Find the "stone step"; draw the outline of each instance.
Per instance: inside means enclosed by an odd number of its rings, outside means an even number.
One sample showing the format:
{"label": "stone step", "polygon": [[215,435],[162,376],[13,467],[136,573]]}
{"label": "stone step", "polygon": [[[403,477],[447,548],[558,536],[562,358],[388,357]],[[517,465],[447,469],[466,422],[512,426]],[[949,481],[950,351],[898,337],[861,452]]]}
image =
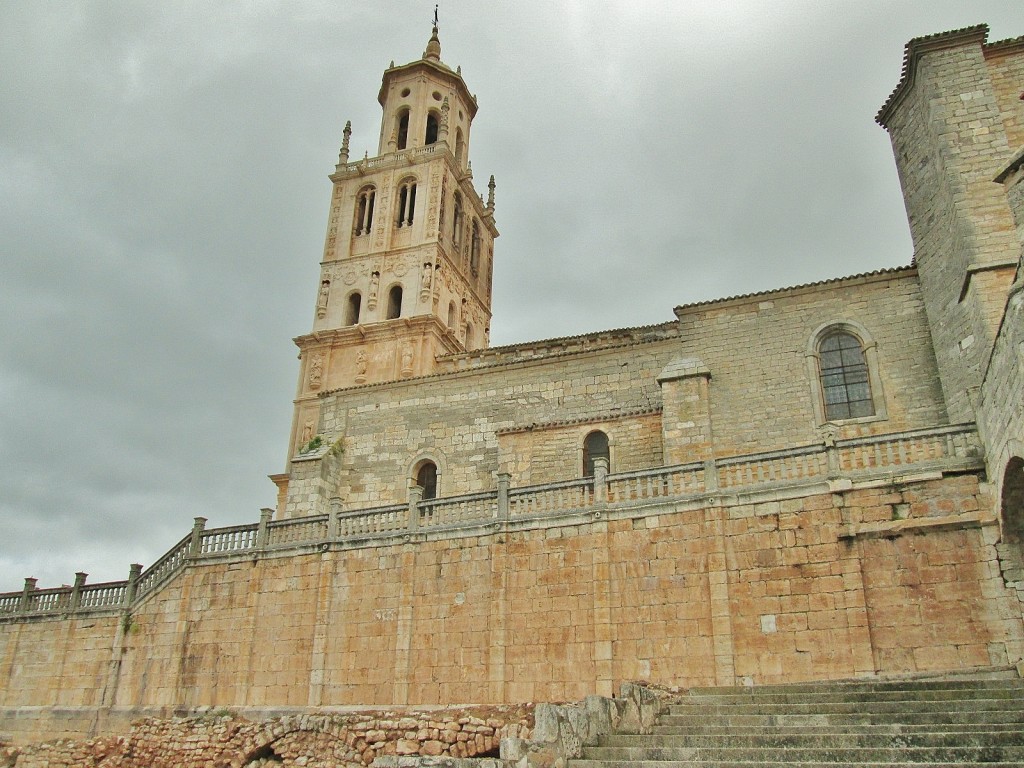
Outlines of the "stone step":
{"label": "stone step", "polygon": [[713,700],[701,702],[693,701],[670,705],[667,713],[672,716],[683,716],[691,714],[700,714],[708,716],[754,714],[772,715],[785,713],[790,714],[820,714],[837,715],[863,713],[899,715],[904,712],[923,713],[947,712],[951,711],[960,712],[1020,711],[1024,706],[1024,700],[1019,698],[1011,699],[972,698],[954,701],[904,700],[863,702],[855,701],[811,702],[793,701],[789,702],[751,701],[740,703],[717,703]]}
{"label": "stone step", "polygon": [[724,715],[712,713],[672,714],[662,715],[659,721],[660,725],[671,726],[699,726],[710,725],[775,727],[786,726],[877,725],[898,724],[921,725],[982,725],[1024,722],[1024,712],[1017,710],[992,710],[988,711],[903,712],[899,713],[873,712],[869,713],[859,712],[833,713],[809,712],[795,713],[781,712],[773,714],[756,713]]}
{"label": "stone step", "polygon": [[[714,763],[715,768],[774,768],[781,765],[789,765],[795,768],[919,768],[921,763],[905,761],[863,762],[789,762],[767,761],[741,761],[737,762],[720,762]],[[708,768],[709,763],[698,761],[638,761],[629,763],[630,768]],[[961,762],[943,763],[930,763],[936,768],[964,768],[970,766],[977,766],[987,768],[1020,768],[1024,763],[1012,761],[1005,762],[965,763]],[[608,761],[585,759],[573,759],[566,762],[569,768],[615,768],[626,764],[620,761]]]}
{"label": "stone step", "polygon": [[1017,728],[1011,730],[995,731],[990,730],[966,732],[881,733],[875,730],[852,733],[829,731],[779,733],[774,730],[770,732],[677,734],[635,735],[616,734],[601,737],[599,747],[625,747],[629,748],[658,747],[667,748],[708,747],[752,748],[757,747],[788,748],[834,748],[839,749],[863,747],[893,748],[898,747],[953,747],[1024,746],[1024,731]]}
{"label": "stone step", "polygon": [[773,726],[768,732],[763,725],[745,726],[712,725],[682,726],[654,725],[652,735],[665,736],[716,735],[752,735],[761,736],[767,733],[788,735],[847,734],[876,734],[884,736],[897,735],[960,734],[966,737],[976,733],[1017,733],[1022,732],[1020,723],[967,723],[934,725],[930,724],[839,724],[826,725]]}
{"label": "stone step", "polygon": [[688,689],[689,695],[724,695],[747,694],[762,692],[793,692],[797,693],[907,690],[919,691],[932,690],[982,690],[988,688],[1024,688],[1024,679],[1015,676],[984,679],[884,680],[863,680],[777,684],[754,686],[731,686],[715,687],[699,686]]}
{"label": "stone step", "polygon": [[774,690],[752,690],[748,693],[722,694],[691,694],[679,703],[696,705],[717,704],[721,705],[763,703],[785,704],[789,703],[874,702],[905,701],[924,701],[943,702],[986,699],[1003,701],[1008,700],[1024,701],[1024,686],[1001,686],[975,690],[965,689],[927,689],[919,691],[903,689],[876,691],[841,691],[789,692]]}
{"label": "stone step", "polygon": [[706,763],[768,762],[811,763],[888,763],[899,762],[922,763],[965,763],[1024,762],[1024,747],[1015,746],[957,747],[916,747],[831,749],[771,747],[743,748],[713,747],[647,747],[583,747],[583,759],[620,763],[692,761]]}

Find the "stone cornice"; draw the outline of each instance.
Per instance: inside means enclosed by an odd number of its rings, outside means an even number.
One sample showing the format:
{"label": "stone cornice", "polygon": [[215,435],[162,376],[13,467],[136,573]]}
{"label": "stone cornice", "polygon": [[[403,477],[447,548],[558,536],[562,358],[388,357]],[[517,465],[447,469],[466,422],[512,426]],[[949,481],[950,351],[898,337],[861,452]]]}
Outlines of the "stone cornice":
{"label": "stone cornice", "polygon": [[918,61],[925,54],[941,50],[959,47],[973,43],[983,46],[987,38],[989,29],[987,24],[973,26],[911,39],[905,46],[900,81],[874,118],[878,124],[888,129],[888,121],[896,107],[900,104],[913,85]]}

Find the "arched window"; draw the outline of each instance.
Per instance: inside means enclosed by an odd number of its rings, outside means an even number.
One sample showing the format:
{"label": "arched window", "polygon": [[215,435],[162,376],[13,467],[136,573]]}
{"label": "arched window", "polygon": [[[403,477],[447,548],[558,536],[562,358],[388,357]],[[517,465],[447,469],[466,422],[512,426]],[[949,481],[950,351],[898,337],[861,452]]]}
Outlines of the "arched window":
{"label": "arched window", "polygon": [[399,188],[398,195],[399,204],[396,223],[398,227],[409,226],[413,223],[416,199],[416,185],[415,181],[410,180],[402,183]]}
{"label": "arched window", "polygon": [[349,295],[346,306],[345,325],[354,325],[359,322],[359,318],[361,306],[361,294],[358,292],[354,292]]}
{"label": "arched window", "polygon": [[455,153],[456,162],[461,166],[463,163],[463,156],[465,149],[465,143],[462,130],[461,128],[457,128],[456,132]]}
{"label": "arched window", "polygon": [[478,274],[479,267],[480,247],[480,235],[478,222],[474,219],[472,223],[471,238],[470,263],[470,268],[471,272],[474,276]]}
{"label": "arched window", "polygon": [[404,150],[407,146],[409,122],[409,110],[404,110],[398,115],[397,132],[397,150]]}
{"label": "arched window", "polygon": [[464,345],[467,350],[473,350],[474,329],[472,324],[467,322],[465,328],[465,340]]}
{"label": "arched window", "polygon": [[354,225],[354,231],[356,236],[371,232],[375,199],[375,188],[371,186],[363,189],[357,194],[356,215]]}
{"label": "arched window", "polygon": [[458,252],[461,242],[461,232],[463,216],[462,203],[461,195],[456,191],[454,198],[454,209],[452,233],[452,242],[454,250]]}
{"label": "arched window", "polygon": [[388,297],[388,302],[386,319],[394,319],[401,316],[403,292],[401,285],[395,285],[389,290]]}
{"label": "arched window", "polygon": [[454,329],[456,322],[456,306],[454,302],[450,302],[448,309],[448,318],[447,323],[448,327]]}
{"label": "arched window", "polygon": [[597,430],[588,434],[584,440],[583,449],[583,477],[591,477],[595,474],[594,469],[594,463],[595,459],[603,458],[607,461],[610,472],[610,454],[608,437],[604,432]]}
{"label": "arched window", "polygon": [[432,112],[427,115],[427,118],[424,145],[431,145],[436,143],[438,135],[438,118],[436,114]]}
{"label": "arched window", "polygon": [[826,420],[830,421],[871,416],[875,414],[868,368],[860,340],[852,334],[844,331],[828,333],[820,342],[818,348],[819,370]]}
{"label": "arched window", "polygon": [[426,461],[417,469],[415,484],[422,489],[422,500],[429,500],[437,498],[437,465],[430,461]]}

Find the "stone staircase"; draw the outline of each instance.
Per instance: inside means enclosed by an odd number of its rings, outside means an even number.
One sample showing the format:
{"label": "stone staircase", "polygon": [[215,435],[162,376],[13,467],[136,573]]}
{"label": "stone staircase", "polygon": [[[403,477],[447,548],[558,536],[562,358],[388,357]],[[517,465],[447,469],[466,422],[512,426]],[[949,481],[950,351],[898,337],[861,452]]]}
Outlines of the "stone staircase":
{"label": "stone staircase", "polygon": [[940,681],[862,682],[787,685],[746,688],[694,688],[662,714],[651,735],[612,735],[601,737],[598,746],[584,747],[582,758],[569,761],[569,768],[717,766],[721,768],[791,765],[803,768],[853,766],[953,765],[1024,766],[1024,679],[961,680]]}

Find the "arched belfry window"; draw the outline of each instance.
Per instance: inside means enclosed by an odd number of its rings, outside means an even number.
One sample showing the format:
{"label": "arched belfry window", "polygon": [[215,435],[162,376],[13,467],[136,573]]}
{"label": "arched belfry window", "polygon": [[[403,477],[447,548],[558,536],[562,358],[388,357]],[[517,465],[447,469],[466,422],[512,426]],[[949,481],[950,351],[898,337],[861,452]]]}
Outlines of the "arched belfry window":
{"label": "arched belfry window", "polygon": [[480,249],[481,241],[478,221],[474,219],[472,225],[470,259],[470,268],[471,272],[474,276],[478,274],[479,268]]}
{"label": "arched belfry window", "polygon": [[427,115],[424,145],[431,145],[437,142],[438,135],[438,118],[436,114],[432,112]]}
{"label": "arched belfry window", "polygon": [[357,324],[359,320],[361,305],[361,294],[357,291],[350,294],[346,304],[345,325],[349,326]]}
{"label": "arched belfry window", "polygon": [[448,307],[447,324],[449,328],[454,328],[456,323],[456,307],[455,302],[450,302]]}
{"label": "arched belfry window", "polygon": [[452,232],[452,243],[456,253],[459,249],[461,244],[461,232],[463,221],[463,212],[461,195],[456,191],[454,198],[454,210]]}
{"label": "arched belfry window", "polygon": [[608,464],[610,472],[610,452],[608,436],[602,431],[596,430],[589,433],[584,440],[583,447],[583,477],[594,477],[594,465],[595,459],[604,458]]}
{"label": "arched belfry window", "polygon": [[413,223],[416,200],[416,182],[413,180],[406,180],[399,186],[398,195],[398,213],[396,223],[397,227],[409,226]]}
{"label": "arched belfry window", "polygon": [[354,232],[357,236],[371,232],[375,199],[375,188],[371,186],[361,189],[357,196],[356,207],[356,215],[354,225]]}
{"label": "arched belfry window", "polygon": [[463,129],[459,128],[456,130],[455,153],[456,162],[461,166],[463,164],[465,148],[465,142],[462,130]]}
{"label": "arched belfry window", "polygon": [[398,116],[396,132],[397,144],[397,149],[402,150],[406,149],[408,141],[409,119],[409,110],[403,110]]}
{"label": "arched belfry window", "polygon": [[821,383],[826,418],[828,421],[873,416],[874,408],[867,364],[860,340],[850,333],[838,331],[826,335],[819,344],[818,354]]}
{"label": "arched belfry window", "polygon": [[437,498],[438,482],[438,474],[436,464],[431,461],[424,461],[417,470],[415,480],[416,485],[422,489],[422,500],[429,500]]}
{"label": "arched belfry window", "polygon": [[388,297],[388,302],[386,319],[392,319],[399,318],[401,315],[403,292],[401,285],[395,285],[389,290]]}

